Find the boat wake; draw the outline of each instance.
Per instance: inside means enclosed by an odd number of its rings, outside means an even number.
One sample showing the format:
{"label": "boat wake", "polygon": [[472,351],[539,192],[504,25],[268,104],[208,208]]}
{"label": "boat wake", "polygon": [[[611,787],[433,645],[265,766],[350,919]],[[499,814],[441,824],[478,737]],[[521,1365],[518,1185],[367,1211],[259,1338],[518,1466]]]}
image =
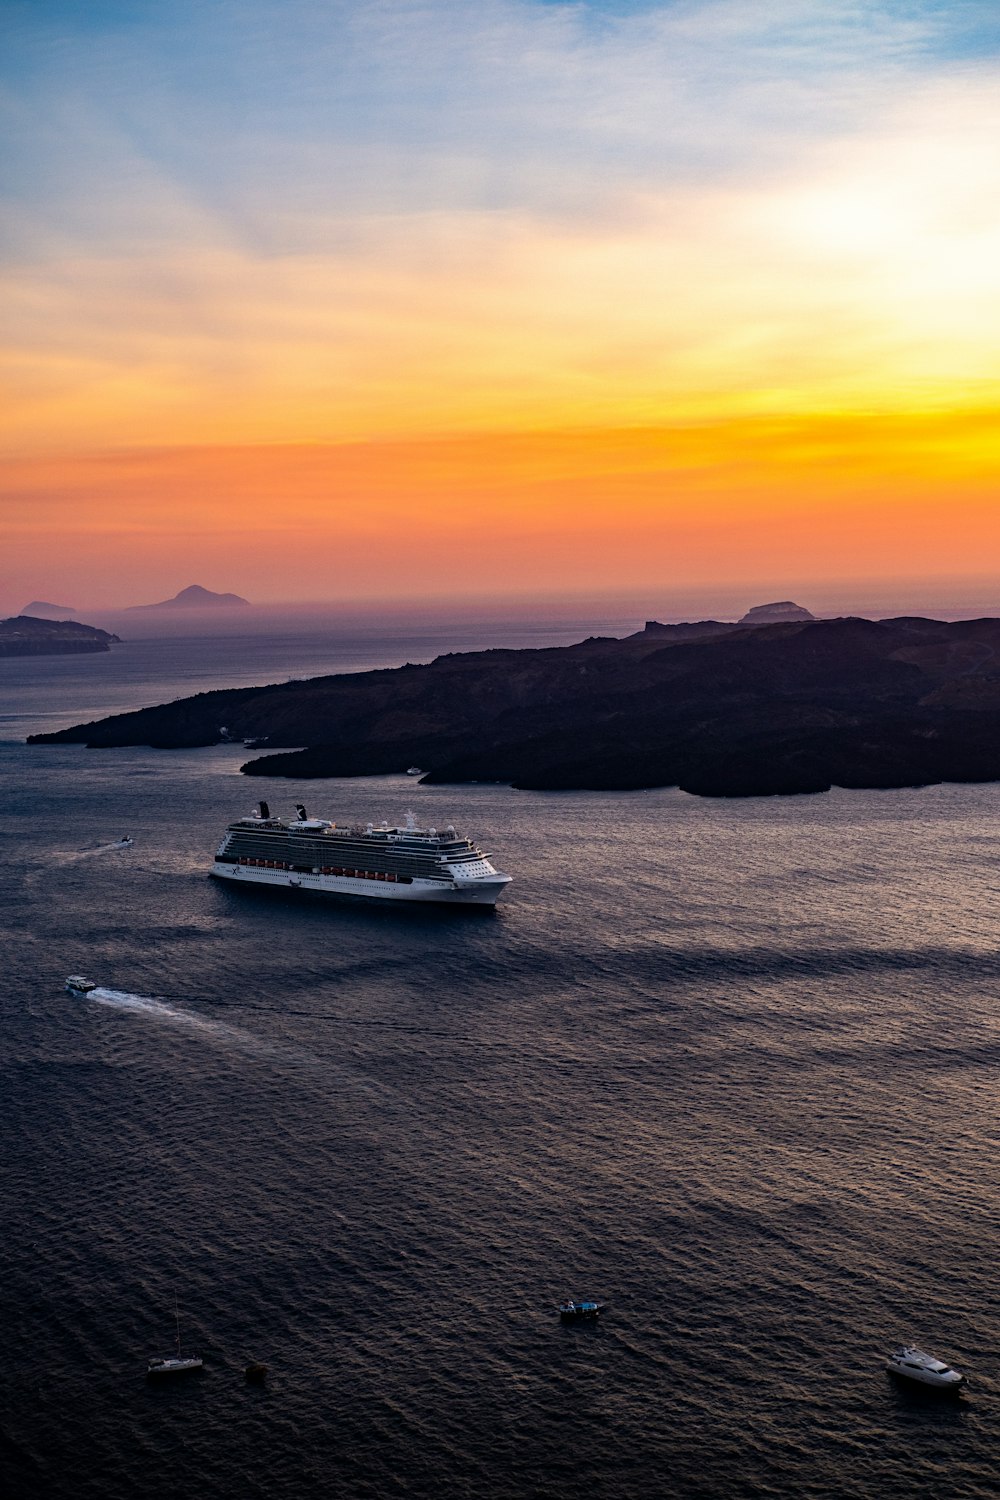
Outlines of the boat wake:
{"label": "boat wake", "polygon": [[132,849],[135,840],[125,835],[123,838],[67,853],[55,862],[66,864],[72,864],[116,853],[122,853]]}
{"label": "boat wake", "polygon": [[50,878],[53,869],[70,868],[95,859],[115,854],[121,854],[131,849],[134,844],[133,838],[123,838],[111,842],[84,849],[49,854],[43,867],[32,870],[23,877],[23,884],[30,887]]}
{"label": "boat wake", "polygon": [[286,1043],[272,1042],[246,1029],[209,1018],[176,1005],[150,997],[98,986],[84,998],[103,1006],[144,1016],[159,1023],[180,1027],[226,1050],[237,1051],[247,1056],[287,1066],[299,1076],[308,1078],[310,1082],[362,1090],[380,1098],[393,1091],[359,1073],[324,1059],[307,1049]]}
{"label": "boat wake", "polygon": [[319,1058],[307,1051],[282,1047],[266,1041],[248,1030],[202,1016],[196,1013],[150,997],[99,987],[90,992],[88,999],[105,1006],[140,1013],[158,1021],[182,1026],[191,1031],[229,1046],[233,1046],[246,1053],[268,1057],[298,1055],[304,1060],[319,1064]]}

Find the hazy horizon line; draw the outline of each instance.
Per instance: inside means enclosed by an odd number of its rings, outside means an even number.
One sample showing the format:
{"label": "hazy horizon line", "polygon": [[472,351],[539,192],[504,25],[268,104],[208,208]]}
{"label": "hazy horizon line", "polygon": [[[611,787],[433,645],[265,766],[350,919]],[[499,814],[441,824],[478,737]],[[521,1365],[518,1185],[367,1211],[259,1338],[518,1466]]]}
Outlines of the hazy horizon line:
{"label": "hazy horizon line", "polygon": [[[240,606],[137,608],[122,604],[58,604],[37,593],[36,600],[70,612],[73,618],[128,620],[130,632],[146,635],[170,626],[215,624],[226,633],[247,633],[269,621],[332,618],[369,622],[374,615],[397,623],[405,618],[421,621],[549,618],[585,621],[589,617],[621,616],[642,621],[652,618],[669,624],[694,619],[736,620],[756,605],[789,600],[804,607],[821,619],[856,613],[880,619],[906,614],[926,614],[957,618],[1000,613],[1000,583],[994,574],[977,574],[750,582],[734,580],[675,587],[656,585],[628,589],[482,592],[445,597],[424,595],[360,596],[355,598],[251,600]],[[0,612],[5,618],[25,613],[25,603]]]}

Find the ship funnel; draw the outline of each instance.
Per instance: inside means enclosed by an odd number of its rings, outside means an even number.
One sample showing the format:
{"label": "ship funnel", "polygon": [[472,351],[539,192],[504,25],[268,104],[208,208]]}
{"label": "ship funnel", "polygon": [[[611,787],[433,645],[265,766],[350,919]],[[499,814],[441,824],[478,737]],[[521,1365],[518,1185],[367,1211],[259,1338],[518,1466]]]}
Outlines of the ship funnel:
{"label": "ship funnel", "polygon": [[260,800],[259,807],[260,817],[265,820],[270,818],[269,804],[266,801]]}
{"label": "ship funnel", "polygon": [[296,809],[298,816],[301,821],[307,821],[307,814],[305,806],[301,804],[296,804]]}

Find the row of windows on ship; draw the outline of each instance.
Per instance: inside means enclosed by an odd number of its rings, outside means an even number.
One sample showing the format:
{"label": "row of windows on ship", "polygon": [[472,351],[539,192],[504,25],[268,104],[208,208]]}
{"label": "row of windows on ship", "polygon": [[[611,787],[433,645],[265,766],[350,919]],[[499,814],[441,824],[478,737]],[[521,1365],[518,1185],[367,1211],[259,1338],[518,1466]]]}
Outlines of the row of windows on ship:
{"label": "row of windows on ship", "polygon": [[[366,869],[371,861],[384,859],[395,868],[407,869],[415,873],[437,868],[438,861],[430,854],[394,854],[390,856],[383,850],[367,850],[359,848],[338,849],[319,852],[311,849],[284,846],[280,851],[285,859],[279,861],[273,857],[278,851],[256,842],[241,841],[236,844],[230,843],[220,847],[219,856],[225,863],[245,859],[254,860],[265,866],[312,870],[317,857],[354,858],[356,866],[362,860]],[[474,861],[478,856],[472,855]]]}
{"label": "row of windows on ship", "polygon": [[[313,859],[332,855],[365,860],[387,858],[393,862],[419,870],[437,862],[439,852],[432,848],[409,847],[398,845],[391,849],[366,847],[360,844],[347,843],[339,847],[318,849],[305,841],[283,840],[277,846],[259,839],[240,837],[225,842],[222,848],[234,854],[239,850],[266,858],[279,847],[291,863],[307,864],[310,868]],[[481,850],[467,845],[447,854],[448,864],[476,862],[484,857]]]}
{"label": "row of windows on ship", "polygon": [[335,867],[314,867],[298,866],[282,861],[240,856],[237,863],[242,866],[329,876],[348,877],[395,883],[412,883],[412,877],[391,872],[379,872],[355,868]]}

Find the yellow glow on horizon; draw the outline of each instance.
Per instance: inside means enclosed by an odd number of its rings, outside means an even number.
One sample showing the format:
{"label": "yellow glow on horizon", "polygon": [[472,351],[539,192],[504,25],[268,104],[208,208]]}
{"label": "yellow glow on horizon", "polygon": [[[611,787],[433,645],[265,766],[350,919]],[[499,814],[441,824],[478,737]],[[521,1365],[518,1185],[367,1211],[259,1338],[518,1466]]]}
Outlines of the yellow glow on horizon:
{"label": "yellow glow on horizon", "polygon": [[927,575],[978,573],[1000,545],[1000,444],[992,411],[940,415],[758,419],[645,429],[480,435],[393,443],[176,448],[11,461],[0,469],[8,499],[8,560],[25,577],[61,574],[70,581],[85,563],[89,584],[109,603],[121,600],[124,569],[137,603],[148,596],[127,560],[141,552],[146,572],[206,570],[261,600],[462,594],[471,580],[489,592],[626,588],[637,582],[709,583],[720,577]]}
{"label": "yellow glow on horizon", "polygon": [[[910,412],[1000,401],[999,225],[976,220],[970,201],[986,167],[967,177],[953,223],[923,204],[924,179],[905,170],[899,143],[888,143],[821,182],[775,183],[768,193],[700,191],[622,203],[620,222],[570,226],[478,215],[430,214],[353,226],[351,248],[336,253],[258,257],[223,243],[138,261],[76,258],[9,270],[3,280],[13,328],[0,359],[0,434],[10,452],[77,451],[94,447],[324,442],[725,420],[740,416]],[[934,187],[953,163],[950,156],[936,165]]]}

